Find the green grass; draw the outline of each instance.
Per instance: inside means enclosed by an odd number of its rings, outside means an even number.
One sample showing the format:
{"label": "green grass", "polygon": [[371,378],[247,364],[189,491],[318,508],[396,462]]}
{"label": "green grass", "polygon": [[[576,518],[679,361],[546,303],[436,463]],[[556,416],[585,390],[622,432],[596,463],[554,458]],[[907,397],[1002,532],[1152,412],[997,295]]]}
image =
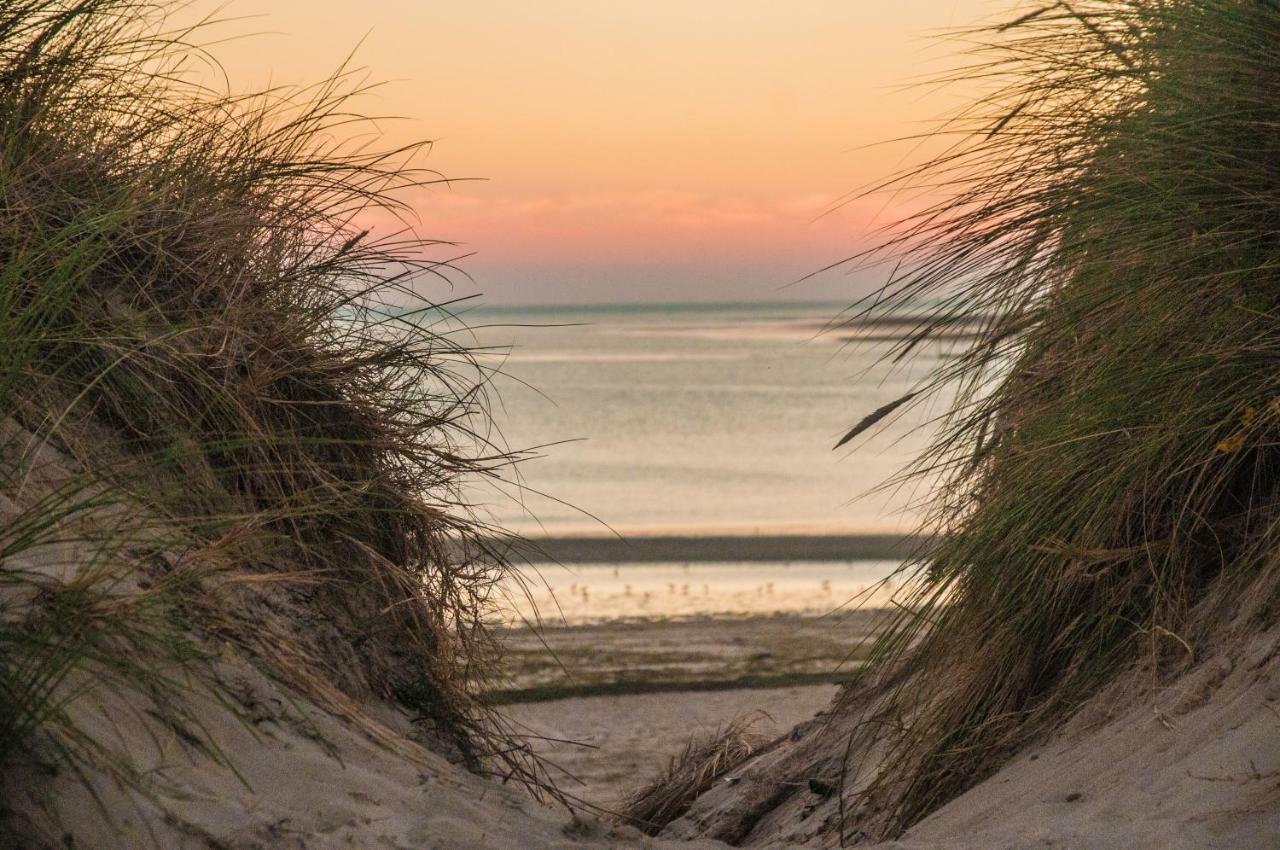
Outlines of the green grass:
{"label": "green grass", "polygon": [[[923,403],[941,386],[956,387],[959,397],[934,446],[909,474],[943,480],[929,523],[943,534],[910,569],[916,581],[903,613],[878,642],[874,670],[906,670],[868,719],[886,753],[881,772],[851,809],[846,829],[893,836],[997,769],[1018,748],[1050,731],[1122,671],[1143,667],[1155,685],[1203,655],[1232,628],[1250,630],[1276,616],[1280,519],[1280,189],[1280,5],[1252,0],[1120,0],[1113,2],[1029,3],[1012,23],[958,35],[970,59],[953,77],[984,89],[982,97],[925,141],[945,151],[879,189],[928,191],[946,199],[886,232],[884,245],[855,263],[899,262],[886,288],[863,306],[869,310],[937,303],[928,325],[972,318],[982,324],[982,335],[963,356],[944,362],[905,404]],[[909,357],[915,338],[895,352]]]}
{"label": "green grass", "polygon": [[[443,179],[414,165],[422,145],[387,150],[368,143],[371,125],[352,110],[363,89],[346,68],[312,88],[233,95],[197,86],[191,66],[209,59],[193,44],[204,30],[171,30],[168,3],[139,0],[16,0],[0,8],[0,404],[0,679],[0,761],[53,758],[94,762],[101,743],[77,737],[73,708],[80,695],[98,688],[135,690],[158,704],[181,704],[205,669],[192,630],[235,643],[282,679],[331,683],[350,697],[391,697],[407,693],[431,705],[435,733],[461,741],[480,760],[497,751],[504,775],[533,775],[473,695],[495,650],[483,626],[492,587],[506,568],[487,542],[501,535],[475,518],[461,494],[464,482],[501,475],[512,462],[488,414],[488,373],[467,348],[469,338],[444,303],[427,306],[419,293],[442,285],[446,273],[408,223],[402,193]],[[254,612],[267,603],[333,633],[265,626]],[[373,220],[403,222],[386,234],[369,231]]]}

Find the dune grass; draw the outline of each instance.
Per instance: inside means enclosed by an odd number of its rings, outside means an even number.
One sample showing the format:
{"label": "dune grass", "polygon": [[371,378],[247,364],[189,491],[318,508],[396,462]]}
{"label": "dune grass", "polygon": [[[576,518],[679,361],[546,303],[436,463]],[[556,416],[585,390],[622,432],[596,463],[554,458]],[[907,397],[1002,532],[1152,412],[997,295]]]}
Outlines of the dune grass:
{"label": "dune grass", "polygon": [[899,672],[862,727],[884,754],[879,771],[849,806],[842,832],[893,836],[997,769],[1018,748],[1051,730],[1123,670],[1147,668],[1152,687],[1195,661],[1232,628],[1247,630],[1275,617],[1280,569],[1280,372],[1280,134],[1280,4],[1250,0],[1120,0],[1028,3],[1011,22],[958,35],[970,59],[952,78],[984,89],[981,98],[930,138],[944,152],[878,188],[944,198],[886,233],[883,247],[853,262],[899,264],[886,287],[860,308],[914,310],[922,301],[938,305],[894,355],[906,357],[932,327],[961,320],[981,324],[981,335],[963,356],[944,362],[905,404],[921,404],[941,385],[958,387],[958,399],[936,442],[910,474],[943,479],[927,525],[941,533],[909,568],[915,582],[902,612],[879,640],[861,689],[892,668]]}
{"label": "dune grass", "polygon": [[743,763],[767,741],[752,728],[762,718],[758,715],[740,716],[712,732],[691,736],[680,753],[672,756],[665,771],[622,801],[620,816],[650,835],[656,835],[665,826],[678,818],[688,810],[696,798],[712,788],[714,784]]}
{"label": "dune grass", "polygon": [[[178,705],[202,667],[193,629],[237,642],[284,678],[327,683],[348,696],[401,699],[475,768],[497,751],[503,773],[532,779],[532,771],[472,695],[493,651],[484,623],[491,590],[505,566],[489,547],[496,533],[474,517],[460,492],[465,481],[502,474],[514,458],[500,446],[487,411],[487,375],[445,304],[427,304],[421,293],[443,285],[446,269],[429,259],[433,245],[407,225],[402,193],[442,179],[414,165],[422,146],[382,150],[369,142],[376,128],[352,110],[362,84],[345,68],[313,88],[236,95],[201,87],[196,66],[211,61],[193,44],[204,30],[171,30],[168,3],[139,0],[17,0],[0,7],[0,518],[0,761],[47,756],[50,739],[75,740],[70,704],[87,689],[131,688]],[[296,617],[284,626],[254,614],[264,606]],[[60,750],[67,759],[95,743]]]}

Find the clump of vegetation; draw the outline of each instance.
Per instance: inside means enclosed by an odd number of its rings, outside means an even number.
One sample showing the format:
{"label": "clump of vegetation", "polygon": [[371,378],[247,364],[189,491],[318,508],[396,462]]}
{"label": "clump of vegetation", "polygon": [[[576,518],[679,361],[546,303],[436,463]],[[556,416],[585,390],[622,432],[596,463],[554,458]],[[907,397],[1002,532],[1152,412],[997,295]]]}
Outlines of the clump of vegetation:
{"label": "clump of vegetation", "polygon": [[68,707],[93,688],[133,688],[160,705],[180,705],[201,670],[198,636],[231,640],[316,698],[412,695],[415,708],[458,756],[477,767],[489,751],[500,751],[507,775],[532,775],[471,695],[491,652],[484,626],[491,588],[504,570],[460,494],[465,480],[500,474],[513,458],[493,443],[485,396],[487,379],[443,305],[425,305],[417,291],[442,274],[410,227],[379,237],[368,228],[401,218],[400,192],[440,179],[411,164],[420,146],[380,151],[357,139],[350,99],[362,89],[346,71],[310,89],[231,95],[201,87],[194,30],[169,30],[166,4],[136,0],[16,0],[0,8],[0,526],[0,761],[46,756],[52,739],[65,759],[101,753],[99,742],[78,738]]}
{"label": "clump of vegetation", "polygon": [[622,803],[620,816],[650,835],[657,835],[661,829],[687,812],[694,800],[743,763],[765,743],[765,738],[751,728],[760,718],[756,716],[744,716],[736,719],[714,732],[691,737],[680,753],[672,756],[665,771],[650,782],[629,795]]}
{"label": "clump of vegetation", "polygon": [[873,307],[937,304],[928,322],[895,353],[904,355],[940,323],[963,321],[981,325],[980,339],[962,355],[943,364],[907,403],[918,403],[944,384],[958,388],[958,399],[936,445],[913,472],[944,479],[928,527],[941,533],[913,566],[914,590],[882,638],[861,688],[891,668],[896,672],[865,716],[881,767],[861,789],[840,829],[892,836],[996,770],[1012,752],[1055,727],[1122,670],[1149,667],[1152,682],[1195,661],[1232,629],[1255,630],[1275,618],[1280,560],[1280,242],[1280,4],[1255,0],[1084,0],[1032,4],[1012,23],[964,34],[973,58],[955,77],[985,88],[983,98],[941,129],[946,152],[887,187],[924,187],[943,200],[913,217],[862,263],[893,259],[901,264]]}

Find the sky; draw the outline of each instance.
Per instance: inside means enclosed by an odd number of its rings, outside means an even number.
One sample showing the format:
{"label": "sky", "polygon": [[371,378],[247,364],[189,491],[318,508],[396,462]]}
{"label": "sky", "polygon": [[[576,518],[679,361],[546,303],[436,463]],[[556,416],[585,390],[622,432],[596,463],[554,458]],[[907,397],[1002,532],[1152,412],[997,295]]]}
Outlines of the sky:
{"label": "sky", "polygon": [[955,47],[934,38],[939,30],[973,24],[1009,5],[986,0],[505,0],[236,0],[219,14],[242,17],[221,27],[218,35],[241,34],[213,48],[234,88],[315,81],[333,71],[348,56],[382,86],[357,102],[364,113],[397,117],[378,123],[386,144],[432,139],[425,165],[452,179],[450,184],[416,190],[410,198],[422,236],[457,243],[460,293],[482,292],[488,304],[851,299],[875,283],[874,276],[834,272],[796,281],[866,246],[874,227],[890,223],[896,212],[891,199],[875,198],[839,205],[842,199],[910,162],[911,145],[883,143],[920,132],[955,108],[965,94],[916,85],[954,64]]}

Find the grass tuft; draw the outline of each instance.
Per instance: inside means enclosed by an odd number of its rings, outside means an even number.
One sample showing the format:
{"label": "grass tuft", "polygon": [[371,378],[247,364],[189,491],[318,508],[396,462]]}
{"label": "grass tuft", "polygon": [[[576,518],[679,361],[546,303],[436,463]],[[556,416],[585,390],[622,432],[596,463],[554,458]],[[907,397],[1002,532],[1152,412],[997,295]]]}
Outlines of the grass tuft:
{"label": "grass tuft", "polygon": [[743,763],[765,742],[765,738],[752,730],[752,726],[761,719],[758,715],[738,718],[711,733],[691,737],[679,754],[672,756],[665,771],[624,800],[619,815],[650,835],[656,835],[668,824],[681,817],[698,797],[713,787],[714,783]]}
{"label": "grass tuft", "polygon": [[877,776],[865,785],[841,832],[893,836],[996,770],[1015,750],[1051,730],[1123,670],[1146,668],[1154,686],[1203,655],[1231,624],[1246,630],[1275,615],[1280,559],[1280,280],[1280,5],[1252,0],[1082,0],[1032,4],[1010,23],[960,34],[970,61],[952,77],[986,93],[933,136],[945,152],[882,187],[941,199],[885,234],[885,244],[854,263],[893,262],[895,273],[865,309],[934,307],[928,322],[895,353],[908,354],[932,326],[961,321],[981,327],[977,341],[961,356],[942,362],[909,402],[922,404],[941,388],[955,389],[958,397],[935,445],[910,473],[943,479],[927,526],[940,534],[912,567],[913,590],[893,625],[880,637],[868,678],[893,668],[906,673],[866,719],[885,755]]}
{"label": "grass tuft", "polygon": [[[381,150],[369,143],[351,101],[364,90],[347,68],[313,87],[238,95],[203,88],[191,68],[210,59],[192,43],[203,30],[173,29],[167,4],[133,0],[15,0],[0,8],[0,399],[0,740],[0,762],[45,757],[50,739],[77,741],[73,705],[87,690],[116,689],[145,693],[156,704],[176,704],[189,695],[205,641],[230,641],[323,703],[398,696],[430,709],[427,730],[479,769],[494,752],[500,772],[537,783],[537,773],[472,696],[495,650],[485,628],[492,589],[506,568],[461,493],[465,482],[500,476],[515,459],[499,445],[487,407],[488,376],[446,303],[427,303],[421,293],[444,282],[447,268],[430,259],[435,246],[407,225],[403,193],[443,179],[414,165],[423,145]],[[57,757],[93,763],[99,742],[80,740]]]}

